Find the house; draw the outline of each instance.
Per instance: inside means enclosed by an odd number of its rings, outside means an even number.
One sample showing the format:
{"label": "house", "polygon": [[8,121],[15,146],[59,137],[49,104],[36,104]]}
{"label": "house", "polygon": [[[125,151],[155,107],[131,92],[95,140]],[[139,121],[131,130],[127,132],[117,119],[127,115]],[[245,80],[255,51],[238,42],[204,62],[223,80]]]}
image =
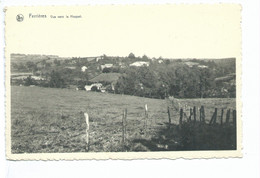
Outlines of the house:
{"label": "house", "polygon": [[198,65],[199,68],[208,68],[208,66],[204,65]]}
{"label": "house", "polygon": [[161,59],[159,60],[158,61],[159,64],[163,63],[163,60]]}
{"label": "house", "polygon": [[149,62],[141,61],[137,61],[129,65],[131,66],[140,67],[145,66],[149,66]]}
{"label": "house", "polygon": [[122,74],[116,73],[103,73],[91,79],[90,82],[97,83],[106,83],[107,85],[102,88],[101,89],[101,93],[102,91],[102,90],[106,88],[107,91],[113,91],[115,90],[115,86],[118,80]]}
{"label": "house", "polygon": [[88,68],[86,66],[82,66],[81,69],[82,72],[85,72]]}
{"label": "house", "polygon": [[92,85],[85,85],[85,87],[84,87],[86,91],[91,91]]}
{"label": "house", "polygon": [[86,91],[91,91],[92,87],[94,87],[94,86],[98,88],[96,89],[101,91],[102,89],[102,84],[100,83],[95,83],[90,85],[85,85],[85,87],[84,87]]}
{"label": "house", "polygon": [[112,68],[113,66],[113,64],[103,64],[105,65],[101,65],[101,70],[103,70],[105,68]]}

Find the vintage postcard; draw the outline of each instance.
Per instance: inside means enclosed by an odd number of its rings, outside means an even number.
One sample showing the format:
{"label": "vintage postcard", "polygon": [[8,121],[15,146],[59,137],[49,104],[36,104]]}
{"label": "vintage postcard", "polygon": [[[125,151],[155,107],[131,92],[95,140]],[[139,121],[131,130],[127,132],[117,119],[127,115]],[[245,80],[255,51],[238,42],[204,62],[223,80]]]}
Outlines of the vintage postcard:
{"label": "vintage postcard", "polygon": [[181,4],[177,5],[107,5],[91,6],[5,7],[5,34],[6,46],[5,50],[6,78],[6,155],[9,160],[51,160],[106,159],[217,158],[242,157],[241,82],[241,6],[237,4],[226,4],[196,5]]}

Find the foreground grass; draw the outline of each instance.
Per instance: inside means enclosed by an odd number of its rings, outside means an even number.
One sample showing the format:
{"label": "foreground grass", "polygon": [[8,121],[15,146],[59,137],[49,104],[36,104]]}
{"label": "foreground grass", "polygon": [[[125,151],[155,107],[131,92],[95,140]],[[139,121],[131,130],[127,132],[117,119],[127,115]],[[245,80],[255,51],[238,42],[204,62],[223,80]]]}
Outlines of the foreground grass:
{"label": "foreground grass", "polygon": [[[184,122],[181,129],[178,125],[173,124],[171,127],[166,127],[158,130],[156,135],[148,140],[146,139],[134,139],[133,142],[142,145],[139,149],[143,149],[144,148],[151,151],[177,151],[200,150],[236,150],[236,127],[231,124],[225,124],[221,126],[220,124],[211,125],[203,123]],[[137,148],[136,151],[139,151]]]}
{"label": "foreground grass", "polygon": [[[11,86],[11,140],[13,153],[22,153],[83,152],[87,151],[94,152],[142,151],[171,150],[185,149],[180,142],[180,137],[175,126],[171,127],[170,132],[167,128],[168,119],[167,108],[169,101],[165,100],[153,99],[132,96],[71,90],[67,89],[57,89],[34,87],[25,87]],[[177,102],[182,104],[197,105],[203,104],[207,106],[208,112],[213,112],[215,107],[234,107],[234,99],[208,99],[196,100],[198,99],[188,100],[184,99]],[[89,149],[86,149],[85,138],[85,131],[86,127],[83,115],[84,111],[88,113],[90,117],[90,133],[89,131],[90,144]],[[127,129],[126,142],[122,144],[122,112],[127,107]],[[171,111],[172,123],[178,123],[179,115],[174,102],[171,106]],[[144,130],[144,105],[148,104],[148,115],[147,130]],[[163,140],[170,143],[160,144]],[[173,143],[178,145],[172,146]],[[165,145],[168,145],[166,150]]]}
{"label": "foreground grass", "polygon": [[85,138],[85,120],[82,113],[87,112],[90,117],[90,151],[122,151],[120,147],[122,138],[122,115],[123,109],[128,108],[127,123],[127,139],[134,137],[138,137],[139,133],[143,127],[144,121],[144,105],[148,104],[149,110],[150,126],[152,123],[154,127],[163,125],[167,120],[166,106],[164,100],[153,99],[131,96],[81,91],[77,91],[65,89],[55,89],[35,87],[20,87],[12,86],[11,107],[12,135],[12,152],[78,152],[86,151]]}

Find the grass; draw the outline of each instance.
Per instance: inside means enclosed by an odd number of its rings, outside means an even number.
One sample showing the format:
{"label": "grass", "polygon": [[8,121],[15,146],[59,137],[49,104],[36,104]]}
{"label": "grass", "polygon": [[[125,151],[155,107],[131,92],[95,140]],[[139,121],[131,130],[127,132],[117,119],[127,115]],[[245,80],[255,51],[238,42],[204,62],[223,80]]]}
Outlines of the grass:
{"label": "grass", "polygon": [[184,122],[181,129],[178,125],[172,124],[171,127],[165,127],[157,131],[156,135],[148,140],[146,139],[134,139],[133,142],[138,143],[144,146],[147,150],[152,151],[173,151],[204,150],[236,150],[236,128],[231,124],[226,124],[222,126],[218,124],[214,125],[210,125],[197,122],[197,123],[188,122]]}
{"label": "grass", "polygon": [[[173,102],[165,100],[145,98],[133,96],[93,92],[78,91],[67,89],[60,89],[33,87],[25,87],[11,86],[11,141],[13,153],[23,153],[84,152],[88,151],[93,152],[145,151],[168,150],[173,150],[184,149],[180,142],[180,136],[177,127],[173,125],[169,131],[167,125],[168,121],[167,106]],[[194,99],[184,99],[177,102],[184,105],[186,104],[195,105],[205,104],[206,118],[213,112],[215,107],[222,107],[226,104],[226,107],[235,107],[234,99],[204,99],[200,100]],[[89,150],[86,149],[85,138],[85,131],[86,127],[83,115],[84,111],[88,113],[90,118],[90,123],[89,142],[90,140]],[[126,142],[122,144],[122,113],[126,107],[128,111],[127,118],[127,127]],[[177,125],[179,117],[178,113],[173,103],[171,107],[172,123]],[[144,105],[148,104],[148,112],[149,118],[146,132],[144,129]],[[164,145],[168,146],[167,150]]]}

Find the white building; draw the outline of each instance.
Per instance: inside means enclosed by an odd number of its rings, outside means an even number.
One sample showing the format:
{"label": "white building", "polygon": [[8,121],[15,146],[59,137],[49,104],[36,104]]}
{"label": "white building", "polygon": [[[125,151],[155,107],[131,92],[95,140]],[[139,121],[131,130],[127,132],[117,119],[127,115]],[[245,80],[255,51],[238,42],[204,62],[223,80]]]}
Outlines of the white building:
{"label": "white building", "polygon": [[158,61],[159,64],[163,63],[163,60],[161,59],[159,60]]}
{"label": "white building", "polygon": [[82,72],[85,72],[88,68],[86,66],[82,66],[81,69]]}
{"label": "white building", "polygon": [[149,66],[149,62],[141,61],[137,61],[129,65],[132,66],[138,67],[145,66]]}
{"label": "white building", "polygon": [[113,64],[103,64],[105,65],[101,65],[101,70],[103,70],[105,68],[109,68],[113,67]]}
{"label": "white building", "polygon": [[208,66],[204,65],[198,65],[199,68],[208,68]]}
{"label": "white building", "polygon": [[91,88],[95,86],[96,86],[98,90],[101,90],[102,86],[102,84],[100,83],[96,83],[89,85],[85,85],[85,87],[84,87],[86,91],[91,91]]}

